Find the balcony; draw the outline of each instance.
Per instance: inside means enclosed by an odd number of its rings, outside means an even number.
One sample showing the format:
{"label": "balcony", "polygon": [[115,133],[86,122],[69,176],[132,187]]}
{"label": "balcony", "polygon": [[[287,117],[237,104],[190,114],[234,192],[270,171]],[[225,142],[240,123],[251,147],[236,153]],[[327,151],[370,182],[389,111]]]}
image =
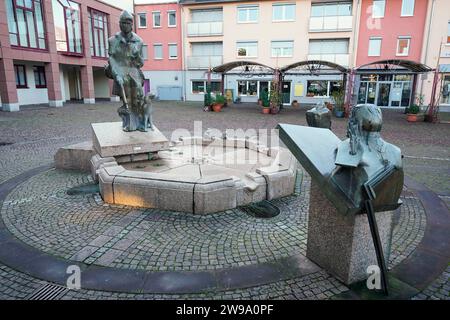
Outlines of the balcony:
{"label": "balcony", "polygon": [[221,56],[188,56],[187,58],[187,65],[188,69],[207,69],[211,67],[212,68],[221,65],[223,62],[223,56],[219,55]]}
{"label": "balcony", "polygon": [[346,67],[349,65],[349,54],[309,54],[308,56],[308,60],[319,60],[332,62],[339,65]]}
{"label": "balcony", "polygon": [[351,16],[325,16],[321,17],[311,17],[310,19],[309,32],[325,32],[344,31],[348,31],[352,29],[352,25],[353,17]]}
{"label": "balcony", "polygon": [[190,37],[214,36],[218,36],[223,35],[223,22],[221,21],[216,21],[212,22],[191,22],[187,24],[187,35]]}

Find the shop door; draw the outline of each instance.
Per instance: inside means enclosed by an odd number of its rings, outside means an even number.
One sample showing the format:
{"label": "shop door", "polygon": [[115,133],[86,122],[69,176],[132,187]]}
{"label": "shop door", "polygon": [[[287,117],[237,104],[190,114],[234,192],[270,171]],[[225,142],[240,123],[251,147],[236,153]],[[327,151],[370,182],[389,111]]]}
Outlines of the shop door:
{"label": "shop door", "polygon": [[282,83],[282,103],[285,104],[290,104],[291,102],[291,83],[290,81],[286,81]]}
{"label": "shop door", "polygon": [[391,82],[378,82],[378,86],[377,99],[376,105],[382,107],[386,107],[390,106],[390,98],[391,86]]}

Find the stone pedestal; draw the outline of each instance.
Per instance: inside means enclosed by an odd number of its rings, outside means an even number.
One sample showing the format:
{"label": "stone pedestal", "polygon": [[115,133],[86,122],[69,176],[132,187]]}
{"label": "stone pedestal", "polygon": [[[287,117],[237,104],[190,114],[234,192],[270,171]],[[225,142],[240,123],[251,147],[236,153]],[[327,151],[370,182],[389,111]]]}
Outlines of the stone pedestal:
{"label": "stone pedestal", "polygon": [[[368,265],[377,265],[377,260],[367,216],[366,214],[347,214],[339,212],[324,195],[314,180],[311,185],[308,230],[307,257],[348,285],[369,278],[366,272]],[[376,212],[377,223],[385,257],[385,261],[388,261],[392,234],[392,223],[393,211]]]}
{"label": "stone pedestal", "polygon": [[155,127],[147,132],[136,131],[130,132],[124,132],[122,129],[122,122],[108,122],[106,123],[96,123],[92,124],[93,134],[93,146],[97,153],[102,157],[106,157],[128,155],[138,154],[161,151],[169,148],[169,140]]}

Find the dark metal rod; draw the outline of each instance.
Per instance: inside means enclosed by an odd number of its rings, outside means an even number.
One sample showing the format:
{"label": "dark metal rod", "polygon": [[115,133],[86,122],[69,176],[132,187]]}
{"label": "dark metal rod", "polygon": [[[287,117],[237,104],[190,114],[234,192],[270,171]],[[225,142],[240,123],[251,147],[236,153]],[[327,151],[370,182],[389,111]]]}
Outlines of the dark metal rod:
{"label": "dark metal rod", "polygon": [[371,232],[376,254],[378,266],[380,267],[381,273],[381,281],[382,289],[385,295],[388,295],[388,286],[387,271],[384,257],[383,250],[379,234],[376,219],[371,200],[365,200],[365,207],[368,219]]}

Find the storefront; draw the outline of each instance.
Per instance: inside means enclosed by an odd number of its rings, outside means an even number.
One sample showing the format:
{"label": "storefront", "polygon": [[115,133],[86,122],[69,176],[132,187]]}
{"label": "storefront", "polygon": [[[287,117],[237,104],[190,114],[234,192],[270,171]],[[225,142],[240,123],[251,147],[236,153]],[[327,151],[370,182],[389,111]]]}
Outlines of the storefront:
{"label": "storefront", "polygon": [[450,106],[450,64],[441,64],[439,67],[439,71],[441,74],[441,82],[442,80],[441,91],[440,95],[441,97],[439,103],[444,106]]}
{"label": "storefront", "polygon": [[411,105],[413,82],[414,75],[410,74],[359,74],[358,104],[367,103],[376,105],[382,107],[407,107]]}
{"label": "storefront", "polygon": [[418,75],[430,72],[432,69],[423,64],[407,60],[382,60],[358,67],[356,70],[356,78],[355,87],[353,92],[357,94],[357,104],[365,103],[374,104],[381,107],[398,108],[403,108],[408,107],[415,102],[415,85]]}

